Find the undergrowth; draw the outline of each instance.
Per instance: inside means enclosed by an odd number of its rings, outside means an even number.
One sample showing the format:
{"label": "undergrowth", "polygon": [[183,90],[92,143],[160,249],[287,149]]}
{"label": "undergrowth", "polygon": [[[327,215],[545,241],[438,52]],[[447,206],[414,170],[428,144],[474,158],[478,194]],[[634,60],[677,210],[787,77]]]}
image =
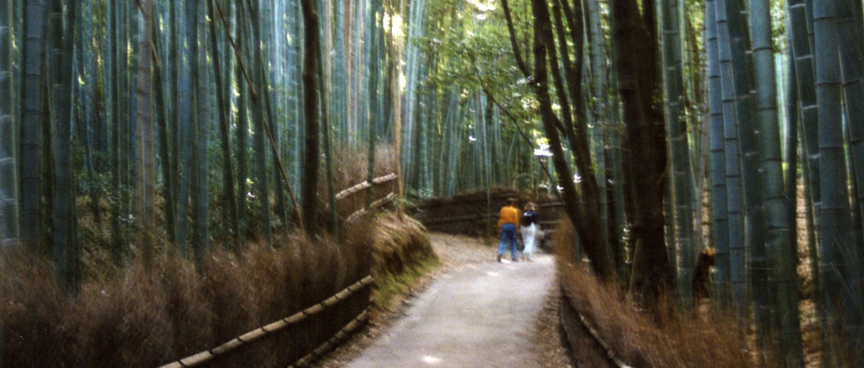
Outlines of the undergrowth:
{"label": "undergrowth", "polygon": [[[281,239],[274,248],[263,244],[251,244],[239,254],[216,249],[208,255],[200,270],[191,261],[172,252],[161,255],[151,270],[145,270],[139,261],[133,260],[112,278],[94,278],[83,284],[76,295],[68,295],[59,289],[50,262],[20,249],[4,249],[0,255],[0,285],[4,299],[0,308],[3,318],[3,363],[10,367],[155,367],[214,347],[250,330],[293,314],[325,299],[370,273],[372,234],[367,223],[360,227],[363,231],[351,231],[347,242],[341,245],[325,239],[310,241],[293,238]],[[368,305],[369,289],[364,289],[339,304],[305,322],[277,333],[208,366],[229,367],[267,367],[286,366],[330,337]]]}
{"label": "undergrowth", "polygon": [[376,227],[379,231],[375,239],[373,247],[373,264],[372,273],[376,280],[373,292],[373,297],[377,308],[388,309],[394,296],[404,294],[418,278],[439,265],[439,260],[432,247],[423,225],[409,217],[399,214],[388,214],[375,219]]}
{"label": "undergrowth", "polygon": [[[690,313],[669,315],[657,318],[639,310],[631,304],[618,286],[601,284],[575,256],[572,228],[563,225],[561,231],[557,231],[554,240],[560,280],[566,297],[597,331],[599,335],[622,360],[633,367],[728,367],[733,368],[754,366],[753,355],[745,334],[734,317],[717,313],[709,308],[703,308]],[[776,366],[768,362],[767,366]]]}
{"label": "undergrowth", "polygon": [[259,243],[248,244],[245,250],[237,254],[218,248],[208,255],[200,270],[193,262],[171,251],[163,251],[149,272],[135,258],[125,266],[88,279],[76,295],[68,295],[59,288],[50,262],[20,249],[6,249],[0,252],[0,286],[5,301],[0,307],[3,318],[3,362],[10,367],[155,367],[212,348],[248,331],[293,314],[325,299],[368,274],[376,277],[372,289],[367,288],[307,321],[218,359],[207,367],[285,367],[326,340],[369,305],[371,292],[378,308],[387,309],[394,295],[404,294],[417,278],[437,266],[438,260],[422,225],[409,217],[399,214],[384,214],[366,220],[350,229],[341,245],[323,238],[313,242],[294,238],[280,238],[274,247]]}

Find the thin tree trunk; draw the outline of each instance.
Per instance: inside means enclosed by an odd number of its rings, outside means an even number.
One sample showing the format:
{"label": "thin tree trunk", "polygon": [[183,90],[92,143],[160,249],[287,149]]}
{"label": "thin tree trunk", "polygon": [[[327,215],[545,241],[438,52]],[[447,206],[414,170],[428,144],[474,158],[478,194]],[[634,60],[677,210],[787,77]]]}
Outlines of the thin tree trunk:
{"label": "thin tree trunk", "polygon": [[[788,25],[791,33],[790,42],[791,55],[794,65],[797,90],[800,106],[800,125],[799,133],[802,144],[802,158],[801,162],[805,187],[805,202],[807,223],[808,249],[811,259],[811,264],[818,264],[818,244],[820,240],[816,235],[820,197],[818,141],[818,109],[815,86],[815,70],[813,54],[812,29],[812,12],[812,0],[787,0],[789,19]],[[819,271],[817,267],[812,267],[810,276],[815,289],[820,289]],[[817,311],[822,307],[816,303]]]}
{"label": "thin tree trunk", "polygon": [[[208,123],[213,120],[210,113],[212,104],[209,97],[212,96],[210,79],[208,74],[211,70],[208,66],[207,59],[196,52],[191,59],[193,85],[196,90],[194,100],[196,117],[193,121],[191,134],[193,143],[192,162],[192,202],[194,206],[192,210],[193,218],[193,252],[195,263],[201,270],[206,255],[209,251],[209,185],[208,172],[209,162],[207,153],[209,144]],[[202,46],[206,44],[207,32],[200,32],[204,19],[201,15],[201,8],[196,1],[192,6],[196,18],[194,34],[196,35],[196,43]],[[196,51],[203,48],[196,45]]]}
{"label": "thin tree trunk", "polygon": [[[377,20],[377,16],[381,9],[382,0],[374,0],[372,3],[372,9],[369,13],[368,23],[369,27],[367,33],[371,34],[368,59],[370,63],[367,100],[368,105],[366,118],[367,122],[368,145],[367,158],[367,181],[371,183],[374,178],[375,162],[375,156],[377,136],[377,128],[376,123],[379,111],[377,109],[379,97],[378,93],[379,61],[377,57],[377,52],[380,47],[378,33],[382,31]],[[365,207],[369,209],[374,198],[374,191],[372,186],[367,190]]]}
{"label": "thin tree trunk", "polygon": [[[267,87],[264,77],[264,62],[261,48],[258,46],[251,49],[254,60],[252,72],[252,79],[250,87],[252,100],[253,138],[253,150],[256,163],[254,167],[255,187],[260,210],[262,231],[268,244],[273,244],[272,236],[271,217],[269,183],[267,169],[266,131],[268,122],[265,116],[266,105],[264,100],[266,96],[264,92]],[[261,32],[260,18],[256,5],[251,1],[246,1],[244,5],[247,16],[250,21],[250,25],[252,32],[251,45],[261,45]]]}
{"label": "thin tree trunk", "polygon": [[404,14],[405,0],[400,0],[400,4],[398,12],[393,6],[392,1],[390,0],[390,11],[391,15],[390,28],[391,41],[390,56],[391,57],[390,70],[391,75],[390,82],[390,96],[392,103],[392,109],[391,113],[394,130],[394,144],[396,153],[398,185],[398,195],[400,198],[404,196],[404,187],[403,162],[402,152],[403,146],[403,124],[402,113],[401,82],[403,58],[404,44],[405,40],[397,37],[397,23],[393,21],[394,16]]}
{"label": "thin tree trunk", "polygon": [[[241,234],[245,234],[247,230],[247,210],[248,186],[247,182],[248,176],[248,161],[247,157],[249,122],[248,115],[248,102],[251,89],[243,75],[239,61],[233,74],[237,77],[238,95],[237,109],[238,109],[236,146],[238,174],[237,180],[238,218]],[[244,7],[238,4],[237,19],[237,41],[238,53],[245,57],[249,52],[247,45],[249,37],[247,27],[244,26],[248,21]]]}
{"label": "thin tree trunk", "polygon": [[[862,26],[862,3],[848,0],[839,0],[837,4],[839,18],[840,48],[839,46],[847,125],[852,161],[855,185],[857,189],[855,198],[858,211],[852,214],[859,220],[855,225],[856,232],[860,232],[862,225],[860,220],[864,219],[864,205],[864,133],[864,73],[864,68],[861,64],[861,60],[864,55],[864,30]],[[864,365],[864,312],[864,269],[864,245],[857,238],[855,244],[842,245],[845,258],[849,260],[850,279],[848,282],[856,293],[850,296],[859,302],[849,312],[851,317],[844,326],[848,339],[852,342],[858,341],[858,346],[850,345],[849,350],[853,352],[852,365]]]}
{"label": "thin tree trunk", "polygon": [[[287,211],[285,197],[285,191],[280,184],[283,180],[284,167],[282,165],[280,150],[277,146],[279,139],[279,122],[274,111],[271,93],[271,82],[276,83],[275,73],[274,69],[279,66],[271,62],[273,51],[279,45],[273,45],[271,32],[264,32],[272,28],[270,17],[262,14],[259,5],[252,3],[255,18],[263,22],[258,29],[259,34],[258,38],[261,45],[260,51],[262,62],[259,77],[262,85],[260,97],[262,101],[266,115],[266,123],[265,128],[266,138],[270,141],[273,163],[276,168],[273,172],[272,179],[275,186],[275,214],[287,226]],[[290,183],[285,183],[290,192]],[[265,10],[265,14],[273,13]],[[268,200],[270,195],[268,189]]]}
{"label": "thin tree trunk", "polygon": [[[153,67],[153,74],[154,104],[158,131],[159,155],[163,179],[163,190],[162,195],[164,202],[164,207],[165,224],[169,242],[174,240],[175,211],[174,192],[174,172],[172,168],[172,153],[171,132],[169,132],[168,117],[169,112],[166,108],[166,79],[165,72],[166,58],[162,57],[164,50],[161,37],[156,26],[159,22],[154,20],[150,26],[150,31],[153,36],[154,56],[157,62]],[[176,122],[172,122],[172,126],[176,126]],[[175,78],[168,77],[167,81]]]}
{"label": "thin tree trunk", "polygon": [[[95,223],[101,225],[101,215],[99,207],[100,194],[98,189],[96,173],[98,166],[96,151],[98,142],[97,136],[103,129],[101,111],[102,106],[99,93],[101,86],[98,73],[97,53],[99,48],[98,43],[92,41],[102,39],[94,31],[94,18],[105,19],[104,13],[88,17],[81,17],[80,35],[76,41],[76,49],[81,50],[77,63],[77,68],[84,81],[84,86],[76,84],[76,87],[84,97],[84,106],[78,111],[77,116],[78,137],[84,147],[84,158],[81,170],[86,171],[87,181],[84,192],[89,200],[90,210]],[[79,16],[85,14],[94,14],[93,0],[86,0],[80,5]]]}
{"label": "thin tree trunk", "polygon": [[13,68],[13,58],[15,54],[13,48],[14,0],[0,1],[0,95],[6,96],[0,99],[0,247],[7,247],[19,243],[18,190],[17,155],[17,122],[13,108],[13,104],[15,93]]}
{"label": "thin tree trunk", "polygon": [[675,236],[677,242],[670,242],[669,249],[677,249],[678,263],[678,291],[681,302],[686,308],[692,307],[693,296],[692,291],[693,274],[698,253],[693,240],[693,214],[692,203],[695,196],[693,192],[693,175],[690,157],[686,121],[684,117],[684,97],[683,68],[681,57],[681,41],[677,0],[662,0],[662,24],[663,56],[666,105],[666,120],[672,157],[672,186],[674,198],[670,198],[674,203]]}
{"label": "thin tree trunk", "polygon": [[[798,172],[799,164],[798,149],[800,117],[799,100],[795,61],[790,52],[787,59],[786,94],[785,98],[786,120],[786,157],[784,163],[786,167],[785,178],[785,196],[790,200],[794,200],[795,205],[786,207],[790,213],[787,218],[790,222],[788,226],[791,229],[797,229]],[[789,257],[794,260],[794,264],[797,268],[798,260],[798,245],[797,236],[793,236],[790,240],[793,244],[791,248]],[[787,23],[786,32],[788,40],[792,38],[791,28]]]}
{"label": "thin tree trunk", "polygon": [[[609,95],[607,91],[607,63],[605,39],[602,26],[602,17],[599,0],[588,0],[586,8],[588,12],[588,36],[591,46],[591,65],[594,102],[593,107],[593,127],[590,131],[591,137],[593,161],[596,168],[595,173],[597,188],[598,201],[600,209],[600,221],[604,229],[612,229],[616,227],[614,222],[610,222],[609,190],[607,190],[607,165],[606,150],[608,134],[607,127],[609,119],[607,115],[609,102]],[[618,237],[616,237],[614,231],[610,231],[607,236],[608,253],[614,257],[617,252]],[[619,273],[618,278],[623,282],[626,278],[626,273]],[[577,101],[577,110],[579,105],[586,105],[581,101]]]}
{"label": "thin tree trunk", "polygon": [[166,184],[167,197],[165,203],[167,209],[165,213],[166,219],[166,228],[170,241],[174,246],[181,247],[176,241],[180,238],[178,233],[180,204],[179,199],[179,193],[181,178],[181,167],[180,152],[181,148],[180,133],[181,122],[180,117],[180,107],[185,99],[180,97],[179,91],[180,85],[182,60],[180,55],[185,34],[177,16],[182,2],[170,2],[169,7],[170,38],[168,59],[170,72],[169,85],[171,105],[170,133],[167,133],[168,143],[170,154],[168,158],[170,166],[167,170],[171,173],[166,176]]}
{"label": "thin tree trunk", "polygon": [[[119,64],[118,74],[120,85],[118,90],[119,112],[118,124],[120,137],[118,154],[120,156],[118,160],[119,183],[118,200],[121,218],[132,219],[133,212],[131,206],[133,197],[134,177],[131,169],[134,163],[135,151],[132,145],[132,139],[134,134],[132,130],[133,106],[134,101],[133,94],[133,71],[134,55],[129,51],[135,48],[132,44],[132,33],[136,23],[132,21],[131,2],[121,2],[118,11],[119,20],[118,27],[121,49],[115,50],[118,52]],[[122,231],[128,233],[132,233],[131,229],[132,221],[120,223]]]}
{"label": "thin tree trunk", "polygon": [[837,28],[837,13],[836,4],[832,2],[816,1],[814,5],[814,13],[816,69],[816,92],[819,109],[819,156],[821,199],[818,228],[821,240],[819,247],[819,263],[820,283],[819,300],[822,308],[823,344],[825,366],[841,366],[843,344],[835,338],[845,331],[851,348],[857,343],[851,339],[856,337],[861,327],[860,312],[856,310],[860,301],[851,300],[859,291],[849,284],[854,260],[845,249],[852,243],[850,209],[843,137],[841,97],[842,91],[839,52],[839,36]]}
{"label": "thin tree trunk", "polygon": [[140,9],[144,21],[141,39],[139,45],[139,55],[137,93],[137,112],[138,146],[138,156],[142,163],[138,167],[138,200],[140,204],[141,214],[140,241],[145,267],[151,269],[154,255],[152,238],[155,232],[155,158],[153,134],[154,130],[152,113],[153,97],[152,93],[153,81],[152,61],[155,55],[153,53],[152,14],[153,6],[150,0],[141,0]]}
{"label": "thin tree trunk", "polygon": [[73,26],[76,13],[74,9],[69,9],[68,28],[64,27],[63,6],[62,0],[52,0],[49,17],[49,28],[52,34],[51,71],[53,86],[51,119],[55,130],[54,161],[57,180],[54,187],[53,222],[54,234],[52,256],[56,269],[59,283],[70,294],[76,290],[79,277],[80,252],[74,234],[75,223],[74,208],[73,175],[71,161],[72,106],[71,102],[73,69],[74,30]]}
{"label": "thin tree trunk", "polygon": [[182,74],[177,76],[180,80],[179,85],[178,106],[180,110],[179,131],[180,152],[178,157],[180,164],[177,198],[178,206],[176,236],[175,244],[184,256],[190,256],[187,240],[187,227],[189,216],[189,210],[190,188],[193,174],[192,157],[197,142],[193,141],[195,123],[195,119],[199,118],[196,113],[197,109],[198,93],[196,82],[197,65],[194,61],[198,51],[198,29],[197,2],[186,2],[185,6],[184,23],[187,28],[184,34],[187,61],[181,65]]}
{"label": "thin tree trunk", "polygon": [[[614,219],[617,246],[616,251],[616,262],[623,289],[627,288],[629,283],[631,270],[628,260],[627,245],[625,230],[628,225],[627,202],[625,188],[625,177],[623,158],[623,141],[622,132],[624,126],[621,119],[619,98],[617,94],[611,94],[607,108],[609,109],[608,116],[613,123],[607,130],[608,140],[607,154],[609,165],[608,177],[610,181],[612,202],[610,207],[614,208],[612,215]],[[609,90],[617,91],[617,73],[614,69],[614,63],[610,71]],[[614,60],[614,58],[610,51],[610,59]]]}
{"label": "thin tree trunk", "polygon": [[804,363],[800,327],[797,283],[798,277],[796,268],[795,243],[792,238],[796,236],[795,227],[790,228],[790,204],[785,194],[779,125],[777,113],[777,91],[771,28],[770,4],[768,0],[750,0],[751,24],[753,47],[753,57],[756,85],[756,101],[758,141],[761,162],[759,168],[762,179],[762,204],[765,209],[765,262],[769,264],[773,271],[772,277],[776,282],[776,300],[772,301],[776,309],[772,312],[778,315],[779,327],[777,331],[782,335],[782,339],[772,339],[772,346],[775,351],[781,351],[789,367],[801,367]]}
{"label": "thin tree trunk", "polygon": [[317,189],[319,162],[319,141],[318,80],[319,76],[317,70],[320,46],[319,27],[319,18],[315,0],[301,0],[303,16],[305,27],[305,52],[303,60],[304,114],[306,119],[305,144],[306,149],[305,156],[305,171],[302,191],[303,209],[303,222],[306,227],[305,232],[310,235],[316,234],[315,219],[317,207]]}
{"label": "thin tree trunk", "polygon": [[819,211],[820,196],[819,183],[818,138],[818,108],[815,84],[816,69],[815,62],[815,50],[813,12],[813,0],[788,0],[790,24],[793,29],[792,48],[795,58],[802,112],[803,130],[807,161],[810,168],[809,183],[814,186],[811,196],[814,214]]}
{"label": "thin tree trunk", "polygon": [[39,211],[42,180],[41,175],[42,145],[39,133],[39,129],[42,119],[42,90],[43,82],[42,69],[44,54],[45,21],[46,15],[44,0],[25,1],[23,10],[24,16],[23,63],[22,67],[24,72],[22,89],[23,105],[21,112],[21,160],[20,164],[21,176],[21,217],[20,221],[21,239],[26,247],[38,251],[42,249],[41,242],[39,238],[41,218]]}
{"label": "thin tree trunk", "polygon": [[[331,63],[329,57],[324,60],[317,58],[318,87],[322,112],[320,126],[323,131],[322,141],[324,145],[323,150],[325,161],[324,167],[327,193],[329,222],[327,229],[336,239],[340,239],[338,224],[338,215],[336,210],[335,193],[332,162],[333,158],[331,118],[339,113],[330,113],[333,109],[331,91],[329,88],[333,83],[332,71],[334,67]],[[326,1],[324,6],[325,18],[324,22],[325,36],[324,49],[328,54],[332,47],[332,12],[330,8],[330,2]]]}
{"label": "thin tree trunk", "polygon": [[735,0],[726,0],[725,8],[729,38],[727,44],[720,47],[730,47],[731,66],[734,71],[733,83],[736,101],[738,138],[741,160],[741,173],[744,191],[745,247],[749,280],[753,298],[757,328],[757,346],[766,350],[771,342],[772,326],[773,321],[771,304],[774,292],[769,281],[771,266],[767,259],[764,228],[764,208],[762,204],[762,188],[763,181],[759,171],[761,157],[755,132],[758,128],[754,114],[755,102],[751,93],[753,86],[752,62],[748,54],[751,48],[746,19],[746,14],[742,14],[742,4]]}
{"label": "thin tree trunk", "polygon": [[[719,49],[718,53],[720,66],[722,105],[722,110],[724,122],[724,147],[726,162],[726,181],[729,257],[729,278],[733,303],[738,313],[743,314],[746,308],[746,296],[744,238],[744,213],[742,193],[743,193],[737,122],[737,110],[733,77],[733,69],[729,36],[729,31],[725,0],[715,0],[717,30]],[[726,262],[721,257],[720,262]]]}
{"label": "thin tree trunk", "polygon": [[112,256],[115,264],[119,265],[125,249],[121,228],[122,209],[120,204],[121,192],[120,157],[121,148],[120,109],[120,72],[121,64],[119,55],[120,43],[120,19],[118,2],[110,2],[109,30],[110,36],[110,51],[108,56],[111,66],[109,76],[111,82],[109,104],[111,108],[111,119],[114,129],[111,135],[110,163],[111,171],[111,184],[113,196],[111,215],[111,244]]}
{"label": "thin tree trunk", "polygon": [[217,20],[215,12],[214,0],[208,0],[208,5],[211,54],[215,71],[214,75],[216,91],[219,124],[220,140],[222,146],[223,176],[223,191],[228,208],[225,220],[229,228],[230,235],[234,244],[232,248],[236,250],[240,240],[236,192],[234,185],[234,171],[230,147],[230,131],[228,115],[229,102],[225,98],[223,91],[223,79],[221,63],[221,56],[218,51],[218,43],[216,27]]}
{"label": "thin tree trunk", "polygon": [[717,29],[715,0],[708,0],[705,7],[707,32],[707,47],[708,65],[711,126],[712,184],[712,218],[713,222],[712,239],[715,250],[715,264],[716,272],[714,276],[715,292],[715,301],[721,310],[728,310],[731,305],[731,280],[729,238],[729,224],[727,210],[726,156],[724,137],[724,113],[722,95],[722,85],[720,71],[719,49]]}

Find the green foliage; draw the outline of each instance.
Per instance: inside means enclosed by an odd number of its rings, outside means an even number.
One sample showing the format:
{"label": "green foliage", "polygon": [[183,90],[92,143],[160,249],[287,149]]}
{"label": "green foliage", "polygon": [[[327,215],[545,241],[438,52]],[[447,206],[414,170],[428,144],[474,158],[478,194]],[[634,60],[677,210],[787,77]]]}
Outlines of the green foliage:
{"label": "green foliage", "polygon": [[785,53],[789,52],[788,47],[788,42],[786,38],[786,27],[787,15],[785,9],[786,5],[786,1],[780,0],[770,0],[771,14],[771,28],[774,51],[776,53]]}
{"label": "green foliage", "polygon": [[[443,93],[449,86],[460,86],[463,91],[460,101],[464,103],[470,92],[486,90],[511,114],[524,122],[532,122],[538,111],[537,104],[526,79],[522,78],[515,61],[502,11],[495,7],[495,2],[488,5],[472,2],[470,7],[453,5],[451,0],[432,1],[430,12],[431,23],[436,25],[417,41],[424,53],[437,56],[437,69],[432,71],[423,83],[424,87],[436,90]],[[523,41],[530,36],[530,24],[518,20],[531,19],[524,14],[514,10],[517,33]],[[517,9],[527,11],[527,6],[510,5]]]}

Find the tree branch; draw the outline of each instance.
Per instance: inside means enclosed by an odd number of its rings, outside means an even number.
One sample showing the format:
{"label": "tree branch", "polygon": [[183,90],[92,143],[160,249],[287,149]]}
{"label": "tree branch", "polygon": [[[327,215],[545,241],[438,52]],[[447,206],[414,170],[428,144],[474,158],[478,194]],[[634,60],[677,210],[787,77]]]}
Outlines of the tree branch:
{"label": "tree branch", "polygon": [[502,4],[504,12],[511,44],[518,67],[525,77],[525,78],[532,80],[530,70],[521,55],[521,50],[518,44],[514,27],[511,14],[509,7],[508,0],[502,0]]}
{"label": "tree branch", "polygon": [[[536,149],[533,143],[520,127],[518,123],[519,121],[511,111],[503,106],[494,96],[484,83],[483,78],[476,63],[476,61],[472,56],[471,60],[475,74],[482,90],[500,110],[502,112],[506,115],[513,124],[517,131],[532,149]],[[550,179],[550,185],[552,176],[550,172],[539,157],[535,156],[540,164],[540,166]],[[564,203],[564,202],[557,190],[554,190],[555,195],[560,202]]]}

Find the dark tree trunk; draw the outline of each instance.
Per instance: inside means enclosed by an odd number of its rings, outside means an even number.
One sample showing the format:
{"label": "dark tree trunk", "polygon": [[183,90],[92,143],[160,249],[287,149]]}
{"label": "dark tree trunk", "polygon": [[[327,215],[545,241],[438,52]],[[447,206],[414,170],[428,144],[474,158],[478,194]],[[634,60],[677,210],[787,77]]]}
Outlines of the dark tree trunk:
{"label": "dark tree trunk", "polygon": [[319,16],[316,7],[315,0],[302,0],[302,9],[305,28],[305,49],[303,62],[304,106],[306,121],[305,144],[306,148],[305,159],[305,168],[302,192],[303,208],[303,223],[307,234],[314,234],[315,216],[317,206],[317,191],[319,160],[319,126],[318,95],[318,81],[317,68],[320,49],[319,24]]}
{"label": "dark tree trunk", "polygon": [[184,35],[177,18],[180,4],[173,1],[169,6],[169,20],[171,31],[168,60],[167,66],[170,71],[169,88],[172,101],[171,106],[170,133],[166,132],[167,142],[170,155],[167,159],[170,166],[166,171],[171,172],[166,177],[165,204],[166,208],[166,229],[170,240],[173,244],[178,239],[177,230],[178,223],[180,175],[180,122],[179,117],[180,109],[179,86],[181,58],[180,54]]}
{"label": "dark tree trunk", "polygon": [[20,141],[21,146],[20,150],[21,160],[19,167],[21,171],[20,193],[21,199],[20,207],[21,215],[20,222],[21,240],[25,246],[34,250],[40,250],[39,233],[40,235],[39,196],[42,179],[40,170],[42,151],[39,129],[42,119],[42,63],[44,56],[45,21],[46,16],[44,0],[25,1],[23,11],[24,20],[23,27],[23,63],[21,67],[23,72]]}
{"label": "dark tree trunk", "polygon": [[153,95],[153,77],[152,64],[153,52],[152,15],[153,7],[151,1],[143,0],[140,5],[144,23],[139,44],[139,56],[138,83],[136,92],[137,106],[138,152],[140,161],[137,173],[138,178],[137,189],[141,219],[140,238],[145,267],[150,270],[154,256],[153,241],[152,236],[155,229],[155,157],[153,135],[154,128],[152,111]]}
{"label": "dark tree trunk", "polygon": [[[674,282],[672,270],[668,260],[664,234],[665,219],[663,214],[664,172],[666,168],[666,136],[661,113],[653,103],[653,97],[658,85],[656,59],[657,44],[650,27],[646,24],[654,19],[646,14],[647,21],[640,17],[638,3],[634,0],[612,0],[613,42],[615,46],[615,59],[627,133],[626,142],[630,174],[629,188],[634,209],[632,234],[635,246],[630,291],[646,306],[653,306],[655,301],[671,288]],[[645,5],[646,13],[653,5]]]}
{"label": "dark tree trunk", "polygon": [[[248,138],[248,95],[250,90],[241,68],[241,64],[239,62],[235,64],[235,75],[237,79],[239,94],[237,98],[237,107],[238,111],[236,144],[238,175],[237,181],[238,217],[239,228],[241,233],[245,233],[246,229],[248,188],[247,182],[248,174],[247,156]],[[238,6],[239,10],[236,15],[238,20],[237,30],[238,38],[237,43],[238,51],[241,56],[246,57],[248,53],[245,46],[248,35],[246,28],[241,25],[247,22],[243,8]]]}
{"label": "dark tree trunk", "polygon": [[0,1],[0,95],[5,96],[0,102],[0,247],[19,243],[18,189],[17,156],[17,144],[18,140],[15,135],[17,120],[14,115],[13,100],[15,93],[13,71],[12,67],[14,58],[13,47],[13,35],[14,13],[12,1]]}
{"label": "dark tree trunk", "polygon": [[68,25],[64,26],[63,5],[62,0],[52,0],[51,7],[50,25],[52,49],[50,60],[53,83],[52,110],[51,119],[53,124],[55,144],[54,149],[56,180],[54,187],[53,222],[54,234],[52,252],[52,258],[57,271],[58,281],[65,291],[71,293],[77,289],[79,274],[80,249],[74,235],[76,223],[74,213],[75,194],[73,190],[74,174],[72,168],[71,140],[72,126],[71,119],[72,103],[71,99],[73,68],[72,54],[74,42],[74,26],[75,7],[69,10],[65,20]]}
{"label": "dark tree trunk", "polygon": [[[166,79],[165,74],[165,70],[162,63],[155,63],[153,66],[153,78],[154,100],[158,134],[159,148],[159,155],[163,179],[163,191],[165,224],[169,241],[173,241],[174,237],[175,212],[174,197],[174,179],[172,167],[172,153],[169,128],[167,119],[166,100],[164,85]],[[159,22],[153,21],[151,25],[151,31],[154,36],[153,43],[156,55],[163,55],[164,50],[162,46],[161,38],[156,27]],[[175,28],[172,22],[171,29]]]}
{"label": "dark tree trunk", "polygon": [[[614,280],[615,272],[610,256],[607,251],[606,236],[605,231],[594,231],[602,227],[599,222],[599,209],[593,196],[586,203],[576,190],[570,169],[567,163],[558,131],[558,120],[554,113],[548,84],[547,55],[551,55],[551,64],[557,64],[557,59],[554,55],[554,40],[548,5],[544,0],[532,0],[532,9],[535,22],[534,67],[535,87],[540,105],[542,121],[553,155],[553,163],[564,191],[567,214],[576,229],[584,249],[592,263],[593,270],[601,280],[610,282]],[[595,179],[590,168],[590,154],[585,154],[588,150],[587,138],[571,149],[577,150],[577,162],[585,181]],[[567,104],[566,100],[559,101],[562,105]],[[596,194],[596,181],[593,188]],[[561,85],[560,81],[555,85]]]}

